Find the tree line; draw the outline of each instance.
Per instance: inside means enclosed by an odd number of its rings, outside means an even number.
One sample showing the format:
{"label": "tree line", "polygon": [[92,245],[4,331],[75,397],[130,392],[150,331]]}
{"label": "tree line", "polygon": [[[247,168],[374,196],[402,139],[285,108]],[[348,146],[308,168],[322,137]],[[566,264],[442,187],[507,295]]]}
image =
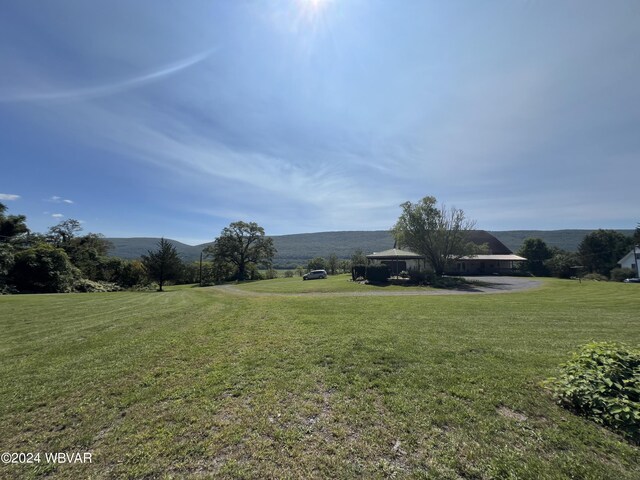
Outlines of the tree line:
{"label": "tree line", "polygon": [[585,236],[578,248],[577,252],[570,252],[554,247],[549,247],[541,238],[527,238],[518,252],[520,256],[527,258],[523,266],[524,270],[536,276],[553,276],[561,278],[570,278],[575,276],[588,275],[594,278],[620,281],[637,275],[632,269],[618,267],[617,262],[632,250],[634,246],[640,244],[640,225],[637,226],[632,236],[626,236],[614,230],[599,229]]}

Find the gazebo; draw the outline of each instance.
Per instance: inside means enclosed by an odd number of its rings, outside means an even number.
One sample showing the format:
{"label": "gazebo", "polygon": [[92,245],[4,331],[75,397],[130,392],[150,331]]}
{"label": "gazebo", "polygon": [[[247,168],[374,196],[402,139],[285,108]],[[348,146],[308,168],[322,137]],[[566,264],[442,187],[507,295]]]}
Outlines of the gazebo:
{"label": "gazebo", "polygon": [[424,270],[426,266],[425,257],[414,252],[394,248],[380,252],[375,252],[366,256],[369,264],[383,264],[388,266],[392,276],[398,276],[400,272],[412,270]]}

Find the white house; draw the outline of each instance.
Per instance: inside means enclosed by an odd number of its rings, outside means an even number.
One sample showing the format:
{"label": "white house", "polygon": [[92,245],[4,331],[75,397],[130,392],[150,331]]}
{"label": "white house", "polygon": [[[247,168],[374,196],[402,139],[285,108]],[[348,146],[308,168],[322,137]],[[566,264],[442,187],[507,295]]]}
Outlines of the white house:
{"label": "white house", "polygon": [[628,253],[621,259],[619,260],[618,264],[621,268],[625,268],[632,269],[635,273],[636,277],[638,277],[638,272],[637,267],[640,262],[640,248],[636,246],[635,248]]}

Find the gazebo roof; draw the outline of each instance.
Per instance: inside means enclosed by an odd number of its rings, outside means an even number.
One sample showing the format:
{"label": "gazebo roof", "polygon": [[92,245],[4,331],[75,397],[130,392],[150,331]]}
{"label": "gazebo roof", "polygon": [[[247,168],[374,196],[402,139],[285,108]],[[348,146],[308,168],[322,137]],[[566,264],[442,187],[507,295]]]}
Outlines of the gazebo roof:
{"label": "gazebo roof", "polygon": [[375,252],[366,256],[366,258],[379,260],[382,259],[391,259],[395,260],[406,259],[422,259],[425,257],[418,254],[410,251],[402,250],[396,248],[392,248],[381,252]]}

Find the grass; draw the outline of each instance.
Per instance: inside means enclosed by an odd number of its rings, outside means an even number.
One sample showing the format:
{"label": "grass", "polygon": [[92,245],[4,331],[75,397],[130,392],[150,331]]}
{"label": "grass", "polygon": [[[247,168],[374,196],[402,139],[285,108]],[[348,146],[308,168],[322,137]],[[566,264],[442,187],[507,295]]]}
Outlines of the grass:
{"label": "grass", "polygon": [[300,277],[296,276],[289,278],[279,278],[268,280],[244,283],[237,285],[237,289],[248,291],[262,293],[277,293],[281,294],[298,293],[329,293],[352,292],[391,291],[399,291],[424,290],[428,287],[388,285],[365,285],[358,282],[352,282],[350,274],[341,274],[339,275],[331,275],[324,279],[309,280],[305,281]]}
{"label": "grass", "polygon": [[[0,465],[0,478],[227,478],[535,478],[634,479],[640,477],[640,449],[609,431],[558,407],[539,385],[581,345],[591,340],[640,343],[638,285],[548,280],[542,288],[528,292],[493,295],[383,297],[281,296],[236,296],[214,288],[173,288],[163,293],[112,293],[0,297],[0,451],[18,452],[92,451],[93,464],[57,465]],[[263,289],[335,288],[332,282],[282,279],[240,286],[259,292]],[[343,282],[338,292],[356,287]]]}

